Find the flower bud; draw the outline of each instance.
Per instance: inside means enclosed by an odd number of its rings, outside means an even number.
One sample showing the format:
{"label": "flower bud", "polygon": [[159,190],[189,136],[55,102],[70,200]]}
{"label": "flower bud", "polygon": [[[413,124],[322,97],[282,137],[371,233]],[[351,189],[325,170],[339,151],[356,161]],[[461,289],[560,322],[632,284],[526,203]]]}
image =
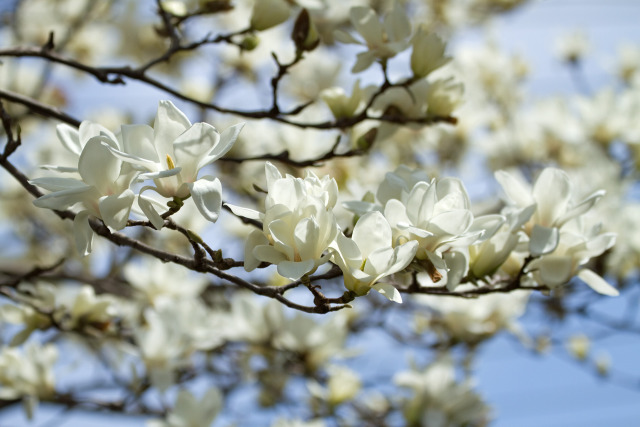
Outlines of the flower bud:
{"label": "flower bud", "polygon": [[411,68],[415,77],[423,78],[435,70],[443,66],[449,62],[451,58],[444,56],[446,44],[440,37],[433,33],[428,33],[421,29],[413,39],[413,48],[411,58]]}
{"label": "flower bud", "polygon": [[259,44],[260,40],[257,36],[253,35],[247,35],[240,43],[240,48],[245,51],[251,51],[255,49]]}
{"label": "flower bud", "polygon": [[318,32],[315,25],[311,19],[307,9],[302,9],[295,22],[291,37],[295,44],[298,51],[310,51],[316,48],[320,41]]}
{"label": "flower bud", "polygon": [[289,6],[285,0],[255,0],[251,18],[250,25],[253,30],[262,31],[278,25],[284,22],[289,18],[290,10]]}
{"label": "flower bud", "polygon": [[571,353],[573,357],[580,361],[584,361],[587,357],[589,352],[590,344],[589,338],[582,334],[572,336],[567,343],[567,350]]}

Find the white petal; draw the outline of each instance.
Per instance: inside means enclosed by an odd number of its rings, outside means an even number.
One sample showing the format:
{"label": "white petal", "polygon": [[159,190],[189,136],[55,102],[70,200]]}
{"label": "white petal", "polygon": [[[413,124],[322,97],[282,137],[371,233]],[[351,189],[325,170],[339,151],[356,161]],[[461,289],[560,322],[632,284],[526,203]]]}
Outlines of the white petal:
{"label": "white petal", "polygon": [[154,123],[154,144],[159,155],[173,155],[173,143],[177,137],[191,127],[191,124],[187,117],[170,101],[160,101]]}
{"label": "white petal", "polygon": [[155,172],[143,173],[137,177],[141,180],[153,180],[158,179],[165,178],[177,175],[181,172],[182,168],[181,167],[177,167],[172,169]]}
{"label": "white petal", "polygon": [[85,256],[91,253],[92,247],[93,230],[91,228],[89,222],[89,211],[83,211],[75,215],[74,222],[74,237],[76,248],[81,255]]}
{"label": "white petal", "polygon": [[280,252],[272,246],[267,244],[263,244],[254,247],[252,252],[255,257],[262,262],[265,262],[276,265],[287,260],[286,255]]}
{"label": "white petal", "polygon": [[164,225],[164,220],[156,210],[154,206],[152,201],[148,198],[142,196],[142,192],[146,189],[149,189],[153,187],[144,187],[141,191],[138,200],[138,204],[140,208],[144,214],[152,224],[156,230],[160,230]]}
{"label": "white petal", "polygon": [[73,178],[55,177],[43,177],[30,180],[29,183],[37,186],[49,191],[61,191],[76,188],[87,188],[87,185],[82,182],[78,180]]}
{"label": "white petal", "polygon": [[303,275],[311,271],[315,266],[314,260],[307,260],[305,261],[297,262],[287,261],[283,261],[278,264],[277,270],[280,275],[291,280],[296,280],[300,279]]}
{"label": "white petal", "polygon": [[227,203],[224,204],[230,209],[233,214],[237,216],[242,217],[249,219],[261,221],[264,215],[260,212],[252,209],[234,205]]}
{"label": "white petal", "polygon": [[411,34],[411,24],[403,9],[403,7],[399,2],[395,2],[392,11],[385,16],[384,21],[384,27],[390,41],[397,42],[407,39]]}
{"label": "white petal", "polygon": [[357,54],[357,60],[351,70],[352,73],[358,73],[363,71],[367,69],[372,65],[376,58],[375,54],[369,51],[364,51],[366,52],[361,52]]}
{"label": "white petal", "polygon": [[350,44],[362,44],[360,41],[355,38],[350,34],[344,31],[340,30],[336,30],[333,35],[335,40],[341,43]]}
{"label": "white petal", "polygon": [[268,245],[269,243],[268,239],[264,235],[262,232],[263,231],[255,230],[249,234],[245,243],[244,260],[244,267],[247,272],[251,271],[258,267],[261,261],[254,256],[253,253],[254,248],[260,245]]}
{"label": "white petal", "polygon": [[529,245],[530,254],[535,257],[553,252],[556,248],[559,242],[559,234],[558,229],[554,227],[550,228],[535,224],[532,230]]}
{"label": "white petal", "polygon": [[555,222],[567,209],[571,195],[571,185],[568,175],[564,172],[558,169],[552,168],[545,168],[536,181],[533,190],[533,196],[537,203],[538,207],[535,216],[537,223],[544,226],[554,226]]}
{"label": "white petal", "polygon": [[226,154],[231,148],[237,139],[241,130],[243,129],[245,123],[241,123],[230,127],[224,130],[220,136],[220,139],[218,144],[214,146],[213,150],[209,154],[207,159],[206,164],[210,163],[218,159]]}
{"label": "white petal", "polygon": [[357,6],[350,9],[350,19],[354,27],[363,37],[367,42],[367,44],[375,45],[379,45],[383,44],[383,29],[378,17],[374,10],[368,7],[363,7]]}
{"label": "white petal", "polygon": [[398,303],[402,303],[402,298],[400,292],[392,285],[388,283],[377,283],[372,286],[372,289],[374,289],[391,301]]}
{"label": "white petal", "polygon": [[82,151],[82,147],[80,143],[80,139],[78,130],[66,124],[59,124],[56,128],[56,133],[63,146],[73,153],[79,156]]}
{"label": "white petal", "polygon": [[164,158],[160,158],[154,145],[154,129],[147,125],[136,124],[132,125],[121,125],[121,132],[123,144],[123,152],[135,157],[159,163],[164,161]]}
{"label": "white petal", "polygon": [[282,178],[282,176],[277,167],[270,162],[265,162],[265,173],[267,185],[267,189],[271,189],[274,183],[278,180]]}
{"label": "white petal", "polygon": [[103,197],[99,202],[99,208],[102,219],[109,228],[116,230],[120,230],[124,228],[128,219],[132,204],[135,199],[134,193],[129,188],[120,194],[107,196]]}
{"label": "white petal", "polygon": [[507,202],[522,208],[534,204],[535,201],[531,195],[532,190],[529,184],[519,177],[516,177],[502,170],[495,172],[495,177],[502,187],[507,197]]}
{"label": "white petal", "polygon": [[218,178],[214,178],[210,176],[206,176],[192,183],[187,183],[191,195],[196,206],[202,215],[208,220],[212,222],[216,222],[219,216],[222,204],[222,191],[221,184]]}
{"label": "white petal", "polygon": [[98,136],[90,139],[86,144],[83,150],[78,163],[78,170],[84,182],[99,189],[104,188],[116,181],[120,174],[122,162],[112,154],[109,148],[110,140],[103,136]]}
{"label": "white petal", "polygon": [[206,123],[200,123],[195,124],[177,138],[174,142],[173,147],[175,156],[176,166],[182,167],[181,175],[184,181],[196,181],[199,169],[205,165],[208,159],[207,155],[218,143],[220,139],[220,135],[214,127]]}
{"label": "white petal", "polygon": [[608,283],[600,276],[594,272],[588,269],[583,269],[579,271],[578,276],[581,279],[589,286],[598,293],[609,296],[619,296],[619,291]]}
{"label": "white petal", "polygon": [[294,230],[294,239],[296,247],[300,256],[301,260],[316,259],[316,246],[320,243],[319,240],[320,232],[318,224],[314,218],[303,218],[296,226]]}
{"label": "white petal", "polygon": [[384,248],[391,248],[392,242],[392,234],[390,225],[385,218],[380,212],[375,211],[366,214],[359,219],[354,228],[352,238],[359,248],[363,258],[368,258],[369,254],[376,250]]}
{"label": "white petal", "polygon": [[65,190],[58,191],[44,195],[33,201],[34,205],[38,207],[59,210],[64,210],[86,199],[86,197],[96,190],[92,187],[84,185],[82,187],[72,188]]}

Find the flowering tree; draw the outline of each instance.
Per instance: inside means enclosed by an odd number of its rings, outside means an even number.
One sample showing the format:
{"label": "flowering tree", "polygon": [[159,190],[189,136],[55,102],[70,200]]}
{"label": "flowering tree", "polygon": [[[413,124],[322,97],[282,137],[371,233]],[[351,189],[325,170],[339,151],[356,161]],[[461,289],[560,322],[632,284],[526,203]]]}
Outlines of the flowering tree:
{"label": "flowering tree", "polygon": [[[541,352],[559,338],[550,325],[572,317],[586,317],[614,330],[640,331],[632,316],[610,317],[593,309],[600,300],[615,297],[632,305],[639,256],[637,203],[628,193],[635,184],[639,157],[640,49],[625,47],[618,70],[617,87],[566,99],[530,100],[523,89],[528,71],[525,61],[490,44],[471,50],[447,48],[447,40],[521,6],[525,1],[470,0],[460,1],[167,0],[163,1],[21,0],[3,9],[0,86],[3,246],[0,262],[0,325],[0,405],[22,405],[30,418],[41,400],[70,408],[141,415],[153,426],[205,426],[213,422],[289,426],[362,425],[482,426],[493,418],[490,406],[472,382],[475,350],[505,329],[528,351]],[[395,341],[398,364],[378,373],[358,366],[358,349],[372,331]],[[630,379],[610,375],[607,358],[590,356],[588,330],[567,340],[569,352],[587,368],[616,382]],[[562,59],[578,77],[585,47],[578,35],[558,46]],[[548,328],[530,330],[516,319],[541,308]],[[231,413],[229,404],[241,396],[252,396],[251,415]],[[129,98],[115,109],[96,109],[117,92]],[[485,190],[467,193],[468,178],[484,183]],[[142,105],[149,88],[160,101]],[[72,372],[70,366],[95,373],[91,379]],[[405,359],[412,348],[417,358],[409,369]],[[82,102],[73,99],[81,91],[93,94]]]}

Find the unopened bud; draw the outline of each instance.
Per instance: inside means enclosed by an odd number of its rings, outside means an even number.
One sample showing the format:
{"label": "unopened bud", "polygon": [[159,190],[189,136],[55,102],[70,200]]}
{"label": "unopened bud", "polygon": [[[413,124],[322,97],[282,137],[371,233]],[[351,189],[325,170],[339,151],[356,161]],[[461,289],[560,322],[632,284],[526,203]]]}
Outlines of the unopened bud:
{"label": "unopened bud", "polygon": [[251,28],[257,31],[262,31],[278,25],[284,22],[288,19],[290,12],[290,8],[288,4],[285,0],[255,0],[250,23]]}
{"label": "unopened bud", "polygon": [[567,348],[572,355],[579,361],[584,361],[587,357],[589,352],[590,344],[589,338],[582,334],[578,334],[580,335],[575,335],[570,338],[567,343]]}
{"label": "unopened bud", "polygon": [[372,128],[363,135],[357,140],[357,145],[358,149],[364,150],[368,150],[372,146],[375,141],[378,132],[378,128]]}
{"label": "unopened bud", "polygon": [[251,51],[255,49],[259,44],[260,41],[258,37],[254,35],[247,35],[240,43],[240,48],[245,51]]}
{"label": "unopened bud", "polygon": [[316,48],[320,41],[318,32],[315,25],[311,19],[307,9],[302,9],[295,22],[291,37],[299,51],[310,51]]}

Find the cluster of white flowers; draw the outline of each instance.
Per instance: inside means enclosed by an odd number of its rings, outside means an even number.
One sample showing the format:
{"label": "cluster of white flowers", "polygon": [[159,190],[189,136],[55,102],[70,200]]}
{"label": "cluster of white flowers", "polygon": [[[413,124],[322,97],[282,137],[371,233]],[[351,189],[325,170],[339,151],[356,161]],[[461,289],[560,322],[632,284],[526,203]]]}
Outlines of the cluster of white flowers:
{"label": "cluster of white flowers", "polygon": [[377,283],[383,278],[410,268],[417,272],[423,287],[443,283],[452,291],[464,280],[486,280],[500,269],[500,274],[518,280],[523,268],[527,279],[549,288],[554,288],[567,282],[576,274],[597,292],[615,296],[618,292],[583,264],[613,246],[615,234],[600,232],[599,224],[588,229],[580,220],[605,192],[599,191],[579,202],[573,202],[570,180],[564,172],[551,168],[543,170],[534,187],[503,171],[495,173],[507,196],[507,205],[501,214],[474,216],[464,184],[457,178],[428,179],[422,172],[401,166],[394,172],[387,173],[376,194],[377,201],[350,201],[344,205],[358,216],[349,238],[341,230],[332,211],[338,197],[336,181],[326,176],[321,179],[309,171],[306,178],[285,177],[269,162],[266,166],[267,190],[264,213],[237,206],[230,207],[238,215],[261,221],[264,229],[251,232],[245,247],[245,269],[250,272],[263,262],[277,265],[279,274],[294,281],[312,273],[322,264],[332,260],[342,271],[345,287],[356,296],[362,296],[374,289],[393,301],[401,302],[400,292],[390,283]]}
{"label": "cluster of white flowers", "polygon": [[[206,219],[216,222],[222,205],[221,184],[219,180],[209,175],[198,177],[199,171],[224,155],[235,141],[243,125],[232,126],[220,134],[214,127],[206,123],[191,124],[187,117],[169,101],[160,101],[153,128],[146,125],[123,125],[117,136],[99,124],[84,121],[78,130],[63,124],[58,126],[58,136],[61,142],[78,159],[75,166],[48,166],[44,167],[65,174],[77,174],[77,177],[44,177],[35,179],[31,182],[51,192],[33,201],[39,207],[62,210],[74,207],[80,208],[74,219],[74,235],[78,251],[85,255],[91,252],[93,232],[89,221],[90,217],[100,218],[111,230],[121,230],[126,226],[133,203],[137,198],[139,207],[156,229],[163,228],[164,219],[154,206],[155,201],[142,195],[144,191],[153,190],[165,198],[172,198],[175,206],[191,196],[199,211]],[[133,184],[152,179],[153,185],[142,186],[137,196],[132,189]]]}

